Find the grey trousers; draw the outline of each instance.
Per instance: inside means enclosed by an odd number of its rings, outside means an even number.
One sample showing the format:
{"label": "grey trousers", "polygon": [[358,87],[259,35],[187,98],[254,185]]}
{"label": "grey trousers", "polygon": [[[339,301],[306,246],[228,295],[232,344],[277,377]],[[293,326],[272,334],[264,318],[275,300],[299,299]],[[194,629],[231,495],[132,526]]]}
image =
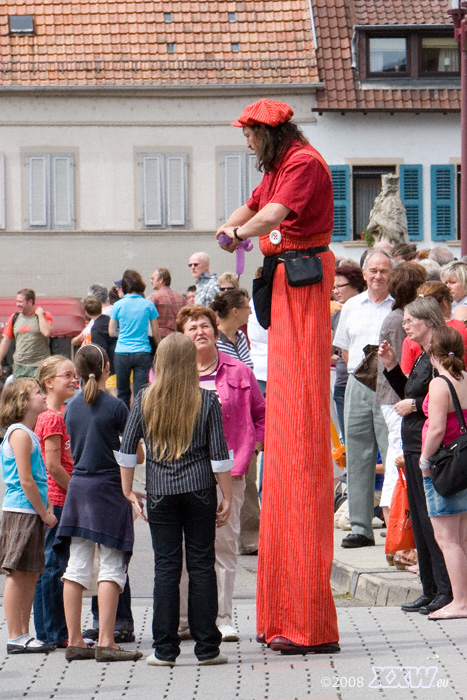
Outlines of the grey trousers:
{"label": "grey trousers", "polygon": [[349,512],[352,534],[361,534],[373,539],[372,522],[374,509],[375,473],[376,456],[379,449],[383,464],[385,463],[388,444],[388,430],[382,413],[380,404],[375,401],[375,393],[357,380],[350,373],[345,393],[344,416],[346,448]]}

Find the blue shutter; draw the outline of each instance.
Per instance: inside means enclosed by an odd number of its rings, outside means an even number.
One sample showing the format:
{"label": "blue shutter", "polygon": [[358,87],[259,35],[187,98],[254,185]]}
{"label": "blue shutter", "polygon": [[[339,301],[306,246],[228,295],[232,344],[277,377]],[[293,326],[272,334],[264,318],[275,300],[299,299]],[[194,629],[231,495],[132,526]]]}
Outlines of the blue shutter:
{"label": "blue shutter", "polygon": [[431,205],[432,209],[431,216],[431,229],[432,240],[439,241],[451,240],[455,238],[455,165],[431,165]]}
{"label": "blue shutter", "polygon": [[351,229],[350,224],[350,166],[346,165],[331,165],[330,168],[332,178],[334,197],[334,224],[332,236],[332,241],[337,241],[350,240]]}
{"label": "blue shutter", "polygon": [[408,228],[408,233],[410,240],[423,240],[423,212],[422,165],[401,165],[399,170],[400,172],[400,195],[406,209]]}

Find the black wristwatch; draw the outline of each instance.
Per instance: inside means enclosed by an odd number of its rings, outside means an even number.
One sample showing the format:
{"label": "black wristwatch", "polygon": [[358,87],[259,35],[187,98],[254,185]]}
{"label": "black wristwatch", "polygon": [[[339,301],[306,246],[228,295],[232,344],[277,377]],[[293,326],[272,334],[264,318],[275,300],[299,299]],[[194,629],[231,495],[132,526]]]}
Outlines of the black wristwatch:
{"label": "black wristwatch", "polygon": [[241,226],[237,226],[233,228],[233,234],[234,238],[238,240],[239,241],[243,241],[237,234],[237,232],[240,227]]}

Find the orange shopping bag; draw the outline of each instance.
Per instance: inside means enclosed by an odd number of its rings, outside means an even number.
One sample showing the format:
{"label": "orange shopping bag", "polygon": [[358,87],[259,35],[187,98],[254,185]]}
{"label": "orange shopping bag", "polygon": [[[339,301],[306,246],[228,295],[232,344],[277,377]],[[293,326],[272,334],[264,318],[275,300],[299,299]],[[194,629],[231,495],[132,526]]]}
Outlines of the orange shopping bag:
{"label": "orange shopping bag", "polygon": [[390,554],[402,550],[415,548],[415,544],[407,496],[407,489],[405,473],[405,469],[399,468],[398,479],[395,486],[391,502],[387,532],[385,543],[385,553]]}

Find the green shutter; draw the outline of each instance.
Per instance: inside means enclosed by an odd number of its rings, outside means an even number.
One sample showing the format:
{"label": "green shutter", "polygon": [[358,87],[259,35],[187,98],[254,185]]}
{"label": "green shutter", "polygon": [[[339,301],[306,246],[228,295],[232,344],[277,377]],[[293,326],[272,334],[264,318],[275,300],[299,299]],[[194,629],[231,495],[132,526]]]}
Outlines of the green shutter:
{"label": "green shutter", "polygon": [[432,232],[432,240],[437,241],[451,240],[455,238],[455,165],[431,165],[431,190],[432,212],[431,218]]}
{"label": "green shutter", "polygon": [[334,223],[332,237],[332,241],[337,241],[350,240],[351,231],[350,222],[350,166],[346,165],[331,165],[330,168],[332,178],[334,197]]}
{"label": "green shutter", "polygon": [[408,234],[411,241],[423,240],[423,200],[422,177],[423,172],[421,165],[400,165],[400,195],[406,209],[408,228]]}

